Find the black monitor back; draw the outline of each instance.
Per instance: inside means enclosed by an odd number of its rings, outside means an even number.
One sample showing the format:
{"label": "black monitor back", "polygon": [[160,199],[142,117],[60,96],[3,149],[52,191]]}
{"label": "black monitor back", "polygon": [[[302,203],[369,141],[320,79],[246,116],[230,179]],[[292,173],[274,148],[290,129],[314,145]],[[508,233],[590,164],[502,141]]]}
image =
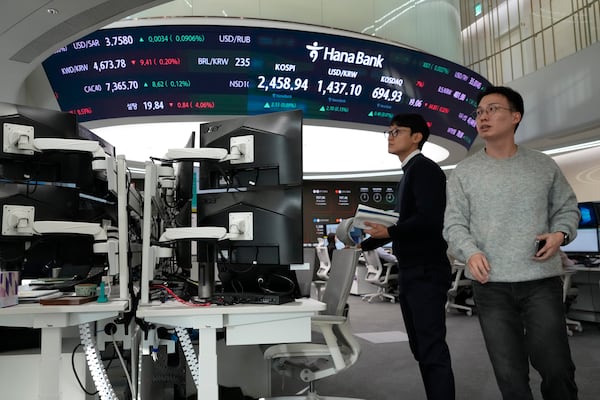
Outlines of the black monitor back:
{"label": "black monitor back", "polygon": [[214,226],[229,227],[229,213],[236,212],[253,212],[253,241],[241,241],[232,240],[220,242],[218,247],[228,253],[228,264],[259,264],[280,265],[303,264],[302,223],[302,193],[301,186],[296,187],[277,187],[266,189],[242,191],[233,191],[214,193],[200,193],[197,198],[198,218],[198,226]]}
{"label": "black monitor back", "polygon": [[[192,198],[196,195],[193,193],[194,183],[194,161],[180,161],[175,164],[176,170],[175,203],[174,205],[177,213],[174,223],[176,227],[191,227],[192,221]],[[175,251],[175,255],[178,267],[184,270],[190,270],[192,266],[192,247],[190,239],[176,242]],[[184,147],[187,148],[195,148],[196,132],[191,133]]]}
{"label": "black monitor back", "polygon": [[254,162],[237,164],[228,161],[224,162],[205,161],[200,163],[200,189],[232,187],[262,186],[279,185],[299,185],[302,181],[302,110],[296,110],[237,118],[214,122],[205,123],[200,125],[200,147],[212,147],[230,150],[230,139],[234,137],[252,135],[254,139]]}
{"label": "black monitor back", "polygon": [[[37,152],[32,155],[18,154],[4,151],[4,132],[7,128],[6,124],[20,125],[33,128],[34,138],[87,139],[94,138],[95,135],[84,128],[78,126],[75,115],[58,111],[12,104],[8,103],[0,103],[0,178],[15,181],[36,181],[70,183],[80,188],[87,193],[99,194],[106,191],[106,183],[98,180],[91,168],[92,157],[91,153],[54,151],[48,152]],[[109,151],[114,152],[114,148],[102,140],[101,144]]]}
{"label": "black monitor back", "polygon": [[[93,240],[92,236],[76,235],[45,235],[23,236],[6,236],[0,235],[0,262],[4,268],[22,271],[22,277],[34,278],[49,275],[51,269],[65,264],[76,265],[88,268],[99,260],[93,253]],[[107,208],[105,203],[95,210],[88,200],[80,197],[77,189],[48,185],[21,185],[8,184],[0,186],[0,217],[2,219],[5,205],[14,205],[35,207],[34,221],[66,221],[99,222],[103,219],[111,219],[111,215],[106,213]],[[116,218],[116,211],[112,217]],[[84,270],[81,275],[86,275]]]}

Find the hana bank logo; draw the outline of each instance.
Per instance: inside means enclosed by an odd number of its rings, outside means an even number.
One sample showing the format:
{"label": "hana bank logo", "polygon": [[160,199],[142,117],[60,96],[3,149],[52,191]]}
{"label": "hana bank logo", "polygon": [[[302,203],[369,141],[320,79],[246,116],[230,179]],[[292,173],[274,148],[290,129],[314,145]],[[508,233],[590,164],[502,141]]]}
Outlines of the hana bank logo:
{"label": "hana bank logo", "polygon": [[343,51],[339,51],[334,48],[330,48],[326,46],[322,46],[316,41],[311,44],[306,45],[305,47],[309,52],[309,56],[312,62],[316,62],[321,54],[324,61],[330,61],[351,64],[355,64],[372,67],[383,68],[383,61],[386,59],[380,54],[375,55],[377,56],[367,54],[362,51],[353,52]]}
{"label": "hana bank logo", "polygon": [[319,46],[318,42],[314,41],[311,45],[306,45],[306,49],[309,50],[309,56],[311,59],[313,63],[317,60],[319,55],[319,51],[324,49],[326,47],[322,46]]}

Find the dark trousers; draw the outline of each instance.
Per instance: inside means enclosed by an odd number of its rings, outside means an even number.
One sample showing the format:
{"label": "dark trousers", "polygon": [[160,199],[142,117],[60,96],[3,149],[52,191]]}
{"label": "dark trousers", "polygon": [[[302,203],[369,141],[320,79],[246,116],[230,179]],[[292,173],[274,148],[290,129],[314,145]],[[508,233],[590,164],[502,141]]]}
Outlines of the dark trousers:
{"label": "dark trousers", "polygon": [[508,400],[533,400],[529,382],[529,362],[540,374],[542,379],[541,392],[544,400],[576,400],[578,391],[574,379],[575,367],[572,361],[566,327],[562,294],[562,283],[559,277],[524,282],[508,283],[489,282],[484,285],[473,281],[473,289],[480,322],[487,349],[503,399]]}
{"label": "dark trousers", "polygon": [[399,269],[399,301],[412,352],[419,366],[428,400],[455,400],[455,387],[449,350],[446,341],[445,306],[451,275],[449,265],[437,265],[417,266]]}

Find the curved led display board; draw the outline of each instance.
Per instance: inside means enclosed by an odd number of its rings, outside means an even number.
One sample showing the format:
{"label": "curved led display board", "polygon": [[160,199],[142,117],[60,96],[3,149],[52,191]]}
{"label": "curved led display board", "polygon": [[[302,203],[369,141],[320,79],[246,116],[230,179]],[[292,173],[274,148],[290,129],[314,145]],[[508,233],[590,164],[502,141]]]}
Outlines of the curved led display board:
{"label": "curved led display board", "polygon": [[475,107],[476,94],[490,84],[486,79],[465,67],[429,54],[387,42],[371,40],[364,36],[346,36],[282,28],[201,24],[173,24],[167,25],[113,27],[97,31],[60,49],[42,63],[61,109],[76,114],[79,122],[128,117],[188,115],[214,116],[263,114],[267,112],[302,109],[305,119],[347,122],[377,126],[387,126],[391,117],[399,112],[419,112],[427,119],[433,134],[469,149],[476,136],[475,122],[470,115]]}

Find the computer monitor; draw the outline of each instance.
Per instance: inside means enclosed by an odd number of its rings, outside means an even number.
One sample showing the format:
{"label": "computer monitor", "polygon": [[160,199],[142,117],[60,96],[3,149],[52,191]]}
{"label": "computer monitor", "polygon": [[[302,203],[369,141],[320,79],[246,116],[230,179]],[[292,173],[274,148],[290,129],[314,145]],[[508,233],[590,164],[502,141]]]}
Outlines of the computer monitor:
{"label": "computer monitor", "polygon": [[200,125],[200,147],[215,147],[230,150],[232,138],[251,137],[253,142],[254,161],[247,163],[206,161],[200,162],[200,189],[286,185],[300,185],[302,181],[302,110],[294,110],[230,119],[222,121],[205,123]]}
{"label": "computer monitor", "polygon": [[89,129],[79,124],[77,128],[78,130],[78,134],[79,138],[84,139],[90,140],[97,141],[107,154],[114,158],[117,154],[116,153],[116,148],[110,143],[104,139],[97,135]]}
{"label": "computer monitor", "polygon": [[[64,138],[79,139],[79,129],[77,123],[76,116],[70,113],[9,103],[0,102],[0,119],[3,125],[6,123],[33,127],[36,137],[53,138]],[[7,154],[6,157],[19,157]],[[4,140],[1,136],[0,140]]]}
{"label": "computer monitor", "polygon": [[[84,277],[92,266],[107,263],[105,257],[93,254],[93,245],[94,241],[93,236],[61,234],[22,236],[0,234],[0,263],[3,268],[21,271],[21,278],[36,278],[49,276],[52,268],[59,268],[69,264],[71,270]],[[93,200],[81,196],[79,191],[71,187],[66,187],[49,184],[0,184],[0,220],[4,218],[5,206],[25,206],[34,207],[34,221],[63,221],[96,222],[106,219],[116,221],[116,205],[114,212],[110,212],[111,206],[104,203],[98,204]]]}
{"label": "computer monitor", "polygon": [[330,233],[335,233],[337,229],[339,224],[337,223],[333,224],[326,224],[325,227],[325,236],[326,236]]}
{"label": "computer monitor", "polygon": [[[175,182],[175,197],[174,206],[177,213],[174,222],[176,227],[192,227],[192,200],[195,195],[194,190],[194,161],[181,161],[174,164],[176,169]],[[189,271],[192,266],[192,240],[181,240],[176,242],[175,247],[175,255],[177,267],[185,271]],[[195,148],[196,133],[192,131],[184,148]]]}
{"label": "computer monitor", "polygon": [[[85,152],[61,151],[48,151],[26,154],[4,148],[9,144],[4,141],[17,132],[33,132],[33,138],[90,139],[98,140],[93,134],[77,124],[75,115],[58,111],[0,102],[0,176],[7,181],[22,182],[58,182],[71,184],[90,194],[101,196],[106,190],[106,182],[100,182],[92,168],[92,154]],[[114,147],[104,141],[100,141],[105,150],[114,152]]]}
{"label": "computer monitor", "polygon": [[568,245],[561,247],[561,250],[570,254],[579,255],[593,255],[600,254],[600,240],[598,212],[598,204],[593,202],[579,202],[578,207],[581,215],[576,236]]}
{"label": "computer monitor", "polygon": [[580,211],[581,215],[578,228],[597,228],[599,225],[599,223],[596,206],[593,202],[583,202],[578,204],[578,207]]}
{"label": "computer monitor", "polygon": [[[108,191],[107,182],[99,178],[93,167],[93,151],[72,150],[68,141],[43,141],[38,139],[62,139],[83,141],[98,138],[78,125],[75,115],[57,111],[0,102],[0,200],[3,228],[0,238],[0,260],[3,267],[20,270],[27,277],[47,276],[52,268],[68,267],[71,272],[81,270],[81,276],[85,276],[92,266],[105,266],[108,261],[105,254],[99,255],[94,253],[94,238],[90,235],[74,234],[57,226],[56,232],[40,235],[29,232],[18,232],[11,229],[9,214],[13,219],[16,213],[26,213],[31,222],[52,221],[96,223],[100,225],[106,220],[115,226],[117,222],[116,195]],[[103,153],[114,155],[114,148],[102,140]],[[32,145],[23,147],[19,143]],[[41,147],[48,150],[38,151]]]}
{"label": "computer monitor", "polygon": [[198,246],[198,261],[200,265],[199,288],[210,287],[211,273],[203,273],[217,263],[220,273],[220,279],[226,291],[268,291],[299,293],[295,273],[290,266],[294,264],[303,264],[302,217],[302,110],[295,110],[223,120],[200,125],[200,146],[226,149],[230,155],[241,152],[244,160],[216,161],[201,161],[199,169],[199,185],[197,199],[197,226],[230,227],[229,218],[230,213],[252,213],[253,237],[249,240],[227,240]]}
{"label": "computer monitor", "polygon": [[[197,203],[198,226],[208,226],[229,227],[229,213],[252,212],[252,240],[225,240],[217,243],[217,263],[220,273],[220,279],[227,291],[236,290],[258,291],[260,288],[258,284],[259,279],[272,281],[271,291],[276,286],[278,292],[285,288],[296,292],[298,288],[292,287],[290,281],[295,282],[295,275],[290,266],[303,263],[302,218],[302,190],[300,186],[280,186],[255,190],[223,189],[219,191],[211,190],[205,192],[199,191]],[[198,254],[199,262],[212,263],[211,253],[203,254],[202,246],[199,246]],[[271,279],[272,276],[284,277],[279,279]]]}
{"label": "computer monitor", "polygon": [[212,226],[229,227],[229,213],[251,212],[253,216],[253,240],[227,240],[219,244],[220,249],[227,251],[229,264],[237,264],[286,265],[303,263],[302,225],[300,221],[302,213],[301,187],[274,187],[269,189],[240,191],[234,190],[216,192],[212,191],[207,193],[199,192],[197,202],[198,226]]}
{"label": "computer monitor", "polygon": [[593,204],[596,217],[597,217],[598,225],[600,228],[600,201],[596,201],[591,203]]}
{"label": "computer monitor", "polygon": [[574,253],[584,255],[594,255],[600,253],[600,249],[599,228],[596,227],[592,228],[577,228],[577,235],[574,240],[565,246],[560,247],[565,253]]}

